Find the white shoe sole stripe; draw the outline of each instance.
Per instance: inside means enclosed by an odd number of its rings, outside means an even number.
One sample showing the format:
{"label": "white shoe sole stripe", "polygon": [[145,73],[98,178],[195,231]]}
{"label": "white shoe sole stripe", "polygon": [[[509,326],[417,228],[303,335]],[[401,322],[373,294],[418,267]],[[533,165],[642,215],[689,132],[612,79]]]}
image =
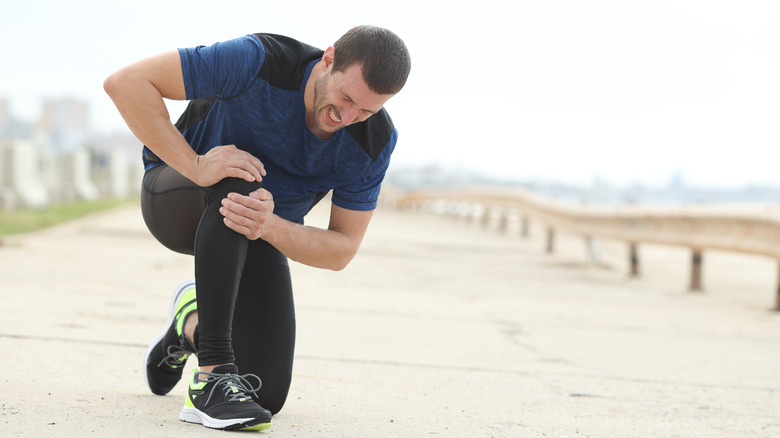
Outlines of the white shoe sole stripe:
{"label": "white shoe sole stripe", "polygon": [[244,418],[238,418],[227,420],[216,419],[209,416],[196,408],[184,406],[181,411],[179,417],[181,421],[192,423],[201,424],[207,427],[217,429],[224,429],[232,426],[243,425],[254,420],[252,417]]}

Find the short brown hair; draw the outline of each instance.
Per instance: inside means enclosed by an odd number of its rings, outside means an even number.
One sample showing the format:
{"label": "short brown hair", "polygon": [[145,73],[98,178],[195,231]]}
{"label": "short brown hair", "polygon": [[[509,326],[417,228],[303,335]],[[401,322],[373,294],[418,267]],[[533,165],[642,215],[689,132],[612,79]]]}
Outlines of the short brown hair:
{"label": "short brown hair", "polygon": [[334,59],[333,70],[342,72],[356,63],[361,65],[364,80],[371,90],[379,94],[395,94],[403,88],[408,77],[411,67],[411,59],[405,44],[395,33],[383,28],[372,26],[358,26],[351,29],[334,43]]}

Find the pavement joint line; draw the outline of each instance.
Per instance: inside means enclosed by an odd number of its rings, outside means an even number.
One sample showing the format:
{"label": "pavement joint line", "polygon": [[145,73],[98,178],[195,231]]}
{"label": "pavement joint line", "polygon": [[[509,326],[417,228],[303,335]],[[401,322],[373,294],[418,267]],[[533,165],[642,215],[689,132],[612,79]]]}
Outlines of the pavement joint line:
{"label": "pavement joint line", "polygon": [[714,383],[677,381],[671,380],[654,379],[634,377],[614,376],[599,374],[578,374],[570,373],[550,372],[543,375],[548,376],[558,376],[608,380],[644,384],[676,385],[690,387],[714,389],[737,390],[744,390],[760,392],[769,392],[771,393],[780,392],[780,388],[764,387],[744,385],[733,385]]}
{"label": "pavement joint line", "polygon": [[295,358],[302,360],[326,361],[331,362],[361,364],[400,367],[422,368],[431,369],[470,372],[495,373],[506,374],[517,374],[533,378],[533,374],[526,371],[501,368],[491,368],[471,366],[464,366],[418,363],[402,362],[383,360],[351,358],[343,358],[309,355],[296,355]]}
{"label": "pavement joint line", "polygon": [[[780,388],[732,385],[698,382],[687,382],[679,381],[603,375],[595,374],[585,374],[550,372],[535,372],[498,368],[417,363],[409,363],[371,359],[347,358],[307,355],[296,355],[295,359],[371,365],[443,370],[467,372],[503,374],[512,374],[541,379],[553,376],[575,377],[647,384],[681,385],[691,387],[714,388],[732,390],[746,390],[762,392],[780,392]],[[62,342],[146,349],[148,344],[129,343],[91,340],[4,333],[0,333],[0,338],[49,342]]]}
{"label": "pavement joint line", "polygon": [[[518,370],[494,368],[460,366],[414,363],[408,363],[367,359],[345,358],[338,358],[321,356],[303,355],[296,355],[296,359],[307,360],[316,360],[333,362],[404,367],[453,370],[471,372],[481,372],[511,374],[517,374],[530,376],[530,373]],[[30,335],[18,334],[0,333],[0,338],[37,341],[46,342],[62,342],[123,347],[147,349],[148,344],[127,343],[112,341],[105,341]]]}
{"label": "pavement joint line", "polygon": [[458,322],[464,322],[484,324],[507,325],[520,325],[517,321],[508,319],[490,318],[483,318],[468,316],[457,316],[406,311],[379,310],[365,309],[358,309],[338,307],[316,306],[298,306],[295,308],[301,311],[347,314],[351,315],[355,314],[363,316],[377,316],[394,317],[410,319],[417,319]]}
{"label": "pavement joint line", "polygon": [[679,385],[697,387],[740,390],[749,390],[763,392],[780,392],[780,388],[732,385],[698,382],[687,382],[681,381],[614,376],[599,374],[585,374],[557,372],[542,372],[515,370],[496,368],[477,367],[413,363],[351,358],[340,358],[305,355],[296,355],[296,359],[313,360],[348,363],[360,363],[376,365],[423,368],[456,371],[490,373],[517,374],[529,377],[542,379],[551,376],[558,376],[621,381],[627,382],[647,384]]}
{"label": "pavement joint line", "polygon": [[140,348],[144,349],[148,347],[148,344],[141,344],[110,341],[105,341],[81,339],[68,338],[31,335],[3,333],[0,333],[0,338],[37,341],[50,342],[62,342],[100,345],[121,347]]}

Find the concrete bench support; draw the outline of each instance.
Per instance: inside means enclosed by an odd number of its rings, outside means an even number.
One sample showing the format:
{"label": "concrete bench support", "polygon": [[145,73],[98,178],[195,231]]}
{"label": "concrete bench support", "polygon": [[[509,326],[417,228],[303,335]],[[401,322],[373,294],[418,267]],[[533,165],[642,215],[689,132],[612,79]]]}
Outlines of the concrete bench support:
{"label": "concrete bench support", "polygon": [[555,245],[555,231],[552,227],[548,228],[547,227],[546,244],[546,252],[551,255],[554,251]]}
{"label": "concrete bench support", "polygon": [[633,242],[629,244],[629,256],[630,270],[629,275],[633,278],[639,277],[640,273],[640,265],[638,251],[638,247],[637,243]]}
{"label": "concrete bench support", "polygon": [[698,292],[702,290],[702,275],[703,255],[702,251],[698,249],[694,249],[692,252],[691,263],[691,272],[690,291]]}

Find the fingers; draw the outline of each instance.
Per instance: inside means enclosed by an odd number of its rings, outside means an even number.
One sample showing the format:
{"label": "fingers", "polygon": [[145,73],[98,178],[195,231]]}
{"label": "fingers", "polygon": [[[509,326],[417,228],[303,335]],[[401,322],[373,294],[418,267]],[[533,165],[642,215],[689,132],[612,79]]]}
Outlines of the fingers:
{"label": "fingers", "polygon": [[221,201],[220,214],[224,215],[224,223],[229,228],[243,235],[252,240],[262,237],[267,222],[273,214],[274,205],[270,192],[264,189],[259,189],[246,196],[235,193],[229,193],[228,196]]}
{"label": "fingers", "polygon": [[237,203],[232,202],[225,198],[222,203],[223,205],[219,210],[223,217],[223,221],[226,226],[234,231],[243,235],[252,240],[259,238],[259,231],[264,220],[262,215],[258,216],[256,211]]}
{"label": "fingers", "polygon": [[227,167],[224,172],[224,177],[230,177],[242,179],[249,182],[262,181],[262,177],[255,173],[250,172],[251,169],[246,169],[238,167]]}
{"label": "fingers", "polygon": [[221,202],[222,206],[236,213],[251,217],[257,212],[262,214],[269,213],[273,206],[272,204],[265,202],[271,199],[258,199],[251,197],[241,195],[237,193],[229,193]]}
{"label": "fingers", "polygon": [[237,148],[234,144],[215,147],[203,156],[216,174],[216,179],[220,180],[226,177],[234,177],[243,179],[249,181],[261,181],[266,172],[263,164],[258,158],[247,152]]}
{"label": "fingers", "polygon": [[230,218],[226,217],[222,220],[227,227],[236,232],[243,235],[251,240],[256,240],[257,238],[254,233],[252,229],[246,226],[240,225],[230,219]]}
{"label": "fingers", "polygon": [[259,174],[261,177],[258,181],[262,180],[262,176],[266,176],[266,171],[263,164],[258,158],[253,155],[246,153],[247,156],[248,154],[249,163],[253,168],[257,169]]}
{"label": "fingers", "polygon": [[263,164],[257,157],[245,151],[238,149],[234,146],[235,150],[234,152],[236,161],[238,161],[239,167],[247,172],[257,181],[262,181],[262,177],[266,175],[266,172]]}
{"label": "fingers", "polygon": [[220,213],[227,219],[236,224],[244,227],[251,228],[253,224],[258,221],[252,219],[248,214],[245,207],[239,207],[245,210],[244,212],[239,211],[238,207],[234,206],[230,208],[224,206],[220,208]]}
{"label": "fingers", "polygon": [[249,182],[255,181],[261,181],[265,175],[265,170],[261,162],[255,157],[245,152],[241,151],[243,153],[236,157],[233,165],[247,176],[243,178]]}
{"label": "fingers", "polygon": [[266,174],[263,164],[258,158],[247,152],[239,149],[233,146],[226,160],[226,167],[234,169],[237,174],[232,176],[242,178],[248,181],[262,181],[263,176]]}
{"label": "fingers", "polygon": [[271,193],[267,190],[263,188],[261,188],[254,191],[249,194],[249,197],[263,201],[269,201],[273,200]]}

